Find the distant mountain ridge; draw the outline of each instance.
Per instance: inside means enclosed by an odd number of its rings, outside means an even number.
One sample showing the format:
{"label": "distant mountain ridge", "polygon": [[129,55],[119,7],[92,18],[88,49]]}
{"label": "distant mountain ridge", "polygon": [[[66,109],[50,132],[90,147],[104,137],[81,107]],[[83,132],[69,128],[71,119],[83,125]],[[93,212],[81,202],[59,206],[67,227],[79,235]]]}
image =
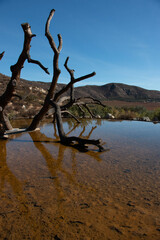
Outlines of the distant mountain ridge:
{"label": "distant mountain ridge", "polygon": [[[84,97],[88,96],[104,101],[111,100],[132,101],[153,101],[160,102],[160,91],[152,90],[146,90],[146,89],[121,83],[109,83],[101,86],[93,85],[88,85],[80,87],[75,87],[75,95],[77,98],[80,97]],[[40,88],[45,95],[45,93],[49,87],[50,83],[42,82],[30,81],[22,79],[21,80],[17,87],[17,90],[20,94],[25,95],[30,93],[32,87],[32,93],[36,94],[37,96],[41,97],[42,96],[38,94]],[[9,80],[9,77],[2,74],[0,74],[0,95],[3,93]],[[58,90],[64,86],[64,84],[58,84],[57,87]],[[37,89],[37,93],[36,93],[36,89]]]}
{"label": "distant mountain ridge", "polygon": [[125,84],[121,83],[109,83],[101,86],[91,85],[90,85],[83,87],[77,87],[76,90],[78,96],[83,96],[87,94],[92,97],[95,97],[101,100],[112,100],[131,101],[155,101],[159,102],[160,100],[160,91],[154,90],[149,90],[135,86]]}

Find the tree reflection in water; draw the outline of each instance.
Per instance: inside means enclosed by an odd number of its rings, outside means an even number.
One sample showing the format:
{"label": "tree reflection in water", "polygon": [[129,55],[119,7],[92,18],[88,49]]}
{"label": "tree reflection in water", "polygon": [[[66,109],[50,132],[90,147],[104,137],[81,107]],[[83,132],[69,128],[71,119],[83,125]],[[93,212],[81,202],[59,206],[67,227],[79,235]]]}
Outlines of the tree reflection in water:
{"label": "tree reflection in water", "polygon": [[[35,235],[36,235],[39,228],[36,217],[32,213],[32,211],[28,203],[29,203],[27,198],[25,194],[24,193],[24,188],[23,184],[13,173],[10,169],[7,164],[7,146],[8,140],[0,140],[0,154],[1,152],[0,161],[0,194],[1,198],[0,203],[0,214],[3,218],[3,222],[2,223],[0,223],[5,225],[8,220],[8,214],[9,214],[11,220],[12,218],[11,214],[15,215],[15,211],[16,212],[21,215],[21,217],[25,219],[25,222],[29,225],[30,229],[36,232]],[[16,138],[16,134],[10,138]],[[11,188],[13,192],[10,192],[10,186]],[[18,137],[22,134],[18,134],[17,137]],[[11,223],[12,225],[12,219],[11,221],[10,219]],[[11,228],[12,230],[12,226],[10,226]],[[2,235],[0,236],[3,236],[3,232]],[[5,218],[6,222],[4,220]],[[5,236],[4,239],[6,239]],[[16,202],[15,200],[16,197]]]}
{"label": "tree reflection in water", "polygon": [[[59,143],[59,138],[57,134],[56,124],[53,124],[54,131],[54,135],[57,141],[53,141],[53,139],[48,137],[44,134],[39,131],[31,132],[29,134],[35,146],[39,151],[42,155],[46,162],[49,172],[51,176],[48,176],[48,178],[53,179],[53,182],[57,193],[57,197],[58,203],[62,204],[61,203],[62,198],[63,200],[65,194],[64,193],[59,174],[60,173],[64,176],[69,183],[79,188],[83,188],[83,189],[88,191],[89,190],[94,191],[94,189],[89,188],[85,185],[81,183],[78,183],[76,179],[77,170],[76,155],[79,151],[75,147],[70,147],[60,144]],[[71,151],[72,171],[68,170],[70,171],[65,170],[64,166],[65,156],[65,151],[69,148]],[[52,156],[52,155],[45,146],[44,143],[47,144],[53,144],[57,148],[58,146],[58,154],[56,158]],[[101,161],[100,154],[102,153],[96,152],[89,152],[89,151],[85,153],[93,157],[98,161]],[[92,127],[91,131],[89,133],[85,138],[88,139],[96,128],[97,127]],[[84,133],[86,129],[85,125],[79,135],[81,137]],[[66,134],[70,134],[73,130],[74,131],[77,126],[77,124],[73,126],[73,128]]]}
{"label": "tree reflection in water", "polygon": [[[27,189],[26,183],[22,182],[16,177],[7,164],[7,145],[9,142],[9,140],[1,140],[0,143],[0,193],[1,197],[0,204],[0,215],[6,215],[6,222],[0,220],[1,227],[7,223],[10,227],[19,228],[12,223],[14,219],[18,219],[18,221],[24,222],[28,227],[32,233],[32,236],[40,236],[42,228],[41,221],[45,207],[43,204],[39,206],[39,196],[34,196],[34,189]],[[38,150],[41,154],[45,160],[47,168],[49,172],[49,176],[43,178],[48,178],[52,181],[54,188],[56,192],[54,198],[56,198],[56,204],[59,216],[65,216],[65,205],[63,201],[67,195],[63,180],[70,185],[74,185],[76,189],[80,189],[83,191],[91,192],[95,195],[97,193],[95,189],[77,180],[77,155],[79,152],[79,150],[75,148],[66,146],[59,143],[59,138],[57,134],[56,126],[53,124],[54,132],[53,132],[55,139],[46,136],[45,134],[38,131],[27,133],[31,138],[34,145]],[[98,161],[101,161],[101,153],[94,151],[86,151],[85,154],[89,156]],[[19,139],[20,135],[22,138],[24,133],[18,134],[10,135],[10,139],[13,141],[18,141],[22,143],[29,140]],[[68,153],[69,149],[71,160],[71,167],[66,169],[65,165],[66,157]],[[68,135],[72,132],[77,128],[77,124],[70,124],[69,127]],[[50,148],[57,149],[58,151],[56,158],[48,149],[47,145],[49,144]],[[88,135],[84,137],[89,139],[91,135],[96,128],[97,127],[92,127]],[[79,135],[80,136],[84,135],[86,130],[86,126],[84,124]],[[23,153],[23,146],[19,153],[22,157]],[[10,218],[7,217],[10,212]],[[41,191],[37,189],[36,191]],[[6,237],[2,235],[4,238]]]}
{"label": "tree reflection in water", "polygon": [[5,184],[7,183],[11,186],[14,193],[18,196],[22,191],[22,185],[20,181],[16,178],[9,168],[7,164],[7,153],[6,146],[8,141],[4,140],[1,140],[0,143],[0,154],[1,152],[0,161],[0,192],[1,192],[1,194],[4,189]]}

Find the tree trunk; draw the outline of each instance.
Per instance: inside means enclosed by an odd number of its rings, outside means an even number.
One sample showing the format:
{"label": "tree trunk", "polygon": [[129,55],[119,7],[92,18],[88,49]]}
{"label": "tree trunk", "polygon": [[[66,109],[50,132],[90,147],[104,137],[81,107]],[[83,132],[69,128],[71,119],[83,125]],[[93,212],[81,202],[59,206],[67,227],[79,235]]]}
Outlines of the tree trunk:
{"label": "tree trunk", "polygon": [[10,129],[11,131],[12,127],[11,124],[10,124],[8,119],[4,114],[4,110],[7,105],[11,100],[15,93],[16,86],[18,81],[20,80],[20,76],[21,70],[23,67],[24,63],[27,58],[27,53],[29,53],[30,48],[30,44],[32,37],[36,36],[31,33],[30,25],[27,23],[25,23],[21,25],[23,29],[24,33],[24,44],[22,52],[18,59],[17,63],[10,68],[12,73],[11,79],[10,80],[5,91],[1,97],[0,95],[0,108],[1,106],[0,121],[2,125],[3,123],[3,128],[7,129],[6,130]]}
{"label": "tree trunk", "polygon": [[16,86],[18,82],[20,79],[21,70],[23,67],[24,63],[27,58],[27,54],[29,53],[30,49],[30,44],[32,37],[36,36],[33,34],[32,34],[30,26],[28,23],[25,23],[21,25],[23,29],[24,33],[24,44],[22,52],[18,59],[17,63],[14,65],[13,65],[10,67],[12,74],[10,82],[9,82],[5,91],[1,97],[0,98],[0,106],[2,107],[3,111],[6,106],[11,100],[15,92]]}
{"label": "tree trunk", "polygon": [[[1,114],[0,121],[3,126],[6,130],[8,129],[12,129],[12,127],[8,119],[4,114],[4,110],[7,105],[11,100],[13,96],[17,96],[17,94],[15,92],[17,83],[19,82],[20,78],[21,71],[24,65],[24,63],[27,59],[30,64],[30,62],[38,65],[47,73],[49,74],[48,70],[38,61],[31,59],[30,55],[30,51],[31,45],[30,45],[32,38],[36,36],[35,34],[32,34],[30,25],[27,23],[23,23],[25,24],[21,24],[22,28],[24,32],[24,40],[23,49],[20,55],[16,64],[11,66],[10,68],[12,73],[11,79],[10,80],[5,91],[1,97],[0,95],[0,100]],[[3,57],[4,53],[4,51],[1,55],[0,53],[0,59]]]}

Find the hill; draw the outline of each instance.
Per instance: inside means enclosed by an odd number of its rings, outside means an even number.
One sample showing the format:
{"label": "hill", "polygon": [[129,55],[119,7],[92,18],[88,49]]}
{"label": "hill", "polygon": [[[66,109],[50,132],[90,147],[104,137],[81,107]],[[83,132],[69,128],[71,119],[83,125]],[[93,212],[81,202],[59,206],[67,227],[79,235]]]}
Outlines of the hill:
{"label": "hill", "polygon": [[[148,103],[157,102],[159,105],[160,99],[160,91],[148,90],[135,86],[128,85],[120,83],[110,83],[102,86],[90,85],[75,88],[75,95],[78,99],[78,97],[83,97],[90,96],[104,102],[109,102],[117,100],[118,101],[133,102],[131,103],[138,102],[144,103],[150,102]],[[49,87],[50,83],[42,82],[30,81],[22,79],[21,80],[17,87],[17,93],[22,96],[22,100],[18,100],[15,97],[12,102],[8,105],[7,110],[10,115],[10,117],[19,115],[25,117],[32,117],[40,109]],[[3,93],[6,87],[10,77],[0,74],[0,95]],[[57,91],[64,86],[64,84],[57,84]]]}
{"label": "hill", "polygon": [[[110,83],[101,86],[93,85],[88,85],[80,87],[76,87],[75,90],[75,94],[77,97],[81,97],[90,96],[103,101],[110,100],[134,101],[156,101],[160,102],[160,91],[152,90],[147,90],[143,88],[138,87],[120,83]],[[17,87],[17,91],[22,93],[22,95],[25,95],[31,92],[31,88],[33,89],[36,95],[38,94],[40,90],[46,92],[49,87],[50,83],[42,82],[30,81],[22,79]],[[9,77],[2,74],[0,74],[0,93],[1,95],[4,91],[9,80]],[[64,84],[57,84],[57,90],[58,90],[64,86]]]}
{"label": "hill", "polygon": [[78,96],[86,96],[86,94],[87,94],[100,100],[106,101],[107,100],[112,100],[131,101],[155,101],[160,102],[160,91],[150,90],[148,90],[135,86],[128,85],[120,83],[110,83],[102,86],[93,86],[77,87],[76,89]]}

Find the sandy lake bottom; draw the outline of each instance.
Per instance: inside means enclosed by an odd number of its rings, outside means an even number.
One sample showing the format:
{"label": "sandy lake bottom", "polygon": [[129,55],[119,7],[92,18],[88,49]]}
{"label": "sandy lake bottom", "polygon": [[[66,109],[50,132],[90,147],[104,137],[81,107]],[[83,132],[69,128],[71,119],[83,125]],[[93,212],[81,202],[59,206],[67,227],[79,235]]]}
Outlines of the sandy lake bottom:
{"label": "sandy lake bottom", "polygon": [[[81,152],[75,148],[62,145],[57,142],[56,132],[52,123],[42,124],[39,131],[18,134],[10,136],[10,140],[4,141],[0,140],[0,239],[11,240],[33,239],[42,240],[122,240],[138,240],[136,239],[156,240],[160,240],[160,124],[128,121],[114,122],[103,120],[82,121],[81,125],[75,126],[73,121],[64,120],[64,124],[65,132],[71,135],[79,135],[91,138],[101,138],[107,151],[101,153],[93,146],[89,146],[89,151],[85,152]],[[24,127],[27,122],[23,121],[16,121],[13,125]]]}

